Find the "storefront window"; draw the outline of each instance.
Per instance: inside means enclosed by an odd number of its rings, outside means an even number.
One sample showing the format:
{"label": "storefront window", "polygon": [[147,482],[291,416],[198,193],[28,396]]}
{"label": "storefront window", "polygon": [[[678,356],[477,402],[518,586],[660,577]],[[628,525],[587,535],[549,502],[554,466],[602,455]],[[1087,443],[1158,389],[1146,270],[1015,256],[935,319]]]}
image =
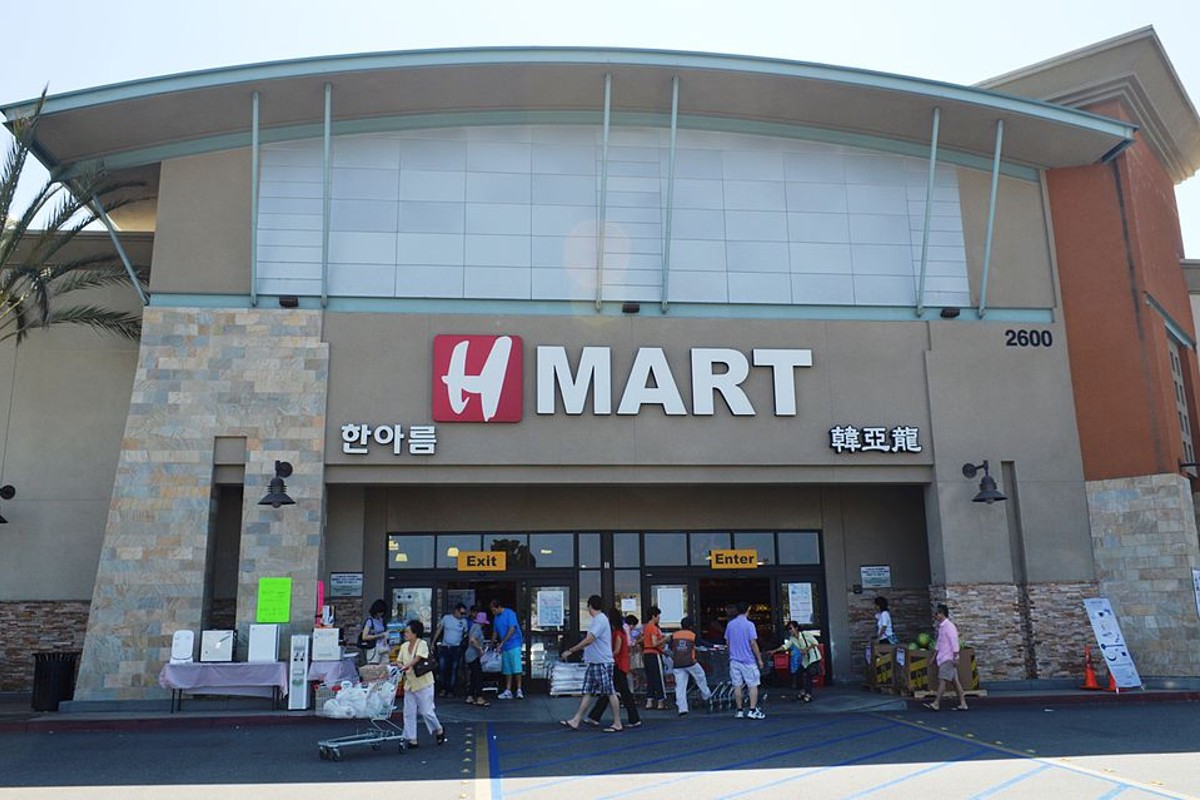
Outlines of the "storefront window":
{"label": "storefront window", "polygon": [[647,566],[657,566],[686,565],[688,561],[688,545],[686,533],[648,533],[644,535],[645,545],[645,557]]}
{"label": "storefront window", "polygon": [[778,535],[779,563],[784,564],[816,565],[821,563],[819,535],[815,532],[780,531]]}
{"label": "storefront window", "polygon": [[665,630],[679,629],[682,618],[688,613],[688,587],[684,584],[673,584],[669,585],[651,585],[651,602],[661,610],[660,627]]}
{"label": "storefront window", "polygon": [[387,538],[388,556],[388,569],[417,569],[432,568],[435,563],[435,536],[429,535],[389,534]]}
{"label": "storefront window", "polygon": [[775,534],[768,532],[734,532],[733,537],[733,549],[753,549],[757,551],[758,560],[761,565],[767,566],[776,564],[775,549]]}
{"label": "storefront window", "polygon": [[507,553],[507,563],[508,569],[532,567],[536,565],[536,559],[531,556],[527,534],[503,533],[499,534],[488,534],[484,536],[485,549],[492,551],[502,551]]}
{"label": "storefront window", "polygon": [[615,570],[614,575],[614,591],[616,607],[620,610],[622,616],[633,614],[642,620],[641,595],[641,570]]}
{"label": "storefront window", "polygon": [[582,533],[578,535],[579,568],[599,568],[601,564],[600,547],[600,535],[596,533]]}
{"label": "storefront window", "polygon": [[476,534],[450,534],[437,536],[437,564],[438,568],[457,569],[459,551],[481,551],[481,536]]}
{"label": "storefront window", "polygon": [[531,534],[529,547],[536,567],[575,567],[574,538],[573,534],[565,533],[544,533],[542,534]]}
{"label": "storefront window", "polygon": [[393,590],[391,621],[406,624],[413,620],[419,620],[423,623],[427,636],[433,630],[432,623],[432,587],[415,587],[413,588],[398,588]]}
{"label": "storefront window", "polygon": [[579,575],[579,590],[577,622],[579,631],[585,631],[591,618],[587,611],[586,604],[588,596],[601,594],[601,574],[599,570],[580,570]]}
{"label": "storefront window", "polygon": [[710,566],[710,551],[714,549],[730,549],[730,533],[721,533],[691,533],[689,537],[690,541],[690,563],[694,566]]}
{"label": "storefront window", "polygon": [[614,533],[612,537],[613,541],[614,561],[613,566],[617,568],[641,567],[640,546],[640,534],[634,533]]}

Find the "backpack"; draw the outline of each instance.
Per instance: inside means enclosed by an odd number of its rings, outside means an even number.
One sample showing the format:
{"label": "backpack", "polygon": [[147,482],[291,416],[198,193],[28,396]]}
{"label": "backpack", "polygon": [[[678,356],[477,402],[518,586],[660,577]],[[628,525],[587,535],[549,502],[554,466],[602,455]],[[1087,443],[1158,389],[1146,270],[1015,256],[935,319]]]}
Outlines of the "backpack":
{"label": "backpack", "polygon": [[695,643],[693,639],[682,639],[672,638],[670,645],[670,653],[674,666],[678,668],[688,667],[695,663]]}

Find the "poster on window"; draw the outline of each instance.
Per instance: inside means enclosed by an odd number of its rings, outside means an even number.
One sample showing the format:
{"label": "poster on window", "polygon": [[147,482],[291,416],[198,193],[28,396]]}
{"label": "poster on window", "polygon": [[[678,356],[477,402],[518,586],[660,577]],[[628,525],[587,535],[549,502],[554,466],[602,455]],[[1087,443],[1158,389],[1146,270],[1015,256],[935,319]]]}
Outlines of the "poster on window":
{"label": "poster on window", "polygon": [[1193,569],[1193,579],[1198,615],[1200,615],[1200,569]]}
{"label": "poster on window", "polygon": [[562,627],[564,623],[564,592],[560,590],[538,590],[537,595],[538,627],[543,629]]}
{"label": "poster on window", "polygon": [[658,588],[658,604],[661,611],[660,622],[661,627],[678,627],[684,615],[684,589],[680,587],[673,587],[663,586]]}
{"label": "poster on window", "polygon": [[1119,689],[1135,688],[1143,685],[1124,640],[1119,624],[1108,599],[1104,598],[1093,598],[1083,600],[1090,621],[1104,662]]}
{"label": "poster on window", "polygon": [[812,584],[808,583],[789,583],[788,587],[789,619],[802,624],[810,624],[814,623],[813,614],[813,607]]}

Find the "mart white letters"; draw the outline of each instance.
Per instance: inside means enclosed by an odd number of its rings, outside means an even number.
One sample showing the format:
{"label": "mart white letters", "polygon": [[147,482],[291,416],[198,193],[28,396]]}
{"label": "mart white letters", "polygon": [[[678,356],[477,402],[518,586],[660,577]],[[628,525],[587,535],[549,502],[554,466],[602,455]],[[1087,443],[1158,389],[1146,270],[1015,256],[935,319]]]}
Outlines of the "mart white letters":
{"label": "mart white letters", "polygon": [[[592,392],[592,413],[596,415],[612,414],[612,386],[611,349],[607,347],[584,347],[581,351],[578,369],[573,372],[564,346],[537,346],[537,414],[545,415],[555,414],[557,393],[562,396],[564,413],[575,415],[583,414],[588,392]],[[757,412],[741,387],[750,374],[751,362],[741,351],[725,348],[693,348],[690,354],[693,415],[709,416],[714,414],[714,395],[719,393],[734,416],[753,416]],[[667,415],[684,415],[688,413],[662,347],[641,347],[637,351],[616,412],[620,415],[637,415],[643,405],[661,405]],[[796,416],[795,369],[812,367],[812,351],[808,349],[753,349],[752,354],[753,367],[769,367],[772,373],[775,416]],[[726,368],[718,372],[714,367],[719,364]]]}

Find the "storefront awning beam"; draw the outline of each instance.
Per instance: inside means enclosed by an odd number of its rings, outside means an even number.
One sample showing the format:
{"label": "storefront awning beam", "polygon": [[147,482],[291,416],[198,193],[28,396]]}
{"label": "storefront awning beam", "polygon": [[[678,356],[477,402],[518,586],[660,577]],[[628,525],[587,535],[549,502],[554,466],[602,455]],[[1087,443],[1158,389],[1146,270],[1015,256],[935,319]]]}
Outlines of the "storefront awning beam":
{"label": "storefront awning beam", "polygon": [[328,306],[328,283],[329,249],[331,217],[331,141],[332,119],[332,87],[330,83],[324,84],[323,135],[323,186],[322,231],[321,294],[321,308]]}
{"label": "storefront awning beam", "polygon": [[673,204],[678,114],[678,106],[680,79],[676,74],[672,79],[672,102],[670,122],[669,156],[665,215],[661,291],[661,310],[666,314],[669,304],[669,287],[672,234]]}
{"label": "storefront awning beam", "polygon": [[981,319],[985,316],[988,280],[994,228],[995,209],[997,194],[1004,127],[1004,123],[1002,119],[996,122],[995,142],[991,178],[984,254],[983,259],[978,315]]}
{"label": "storefront awning beam", "polygon": [[598,211],[598,220],[596,236],[596,281],[595,308],[598,313],[602,308],[604,277],[604,261],[606,214],[609,141],[611,114],[612,73],[605,73],[604,95],[602,159],[600,182],[600,193]]}
{"label": "storefront awning beam", "polygon": [[260,95],[256,90],[252,93],[251,114],[251,214],[250,237],[250,306],[257,307],[257,252],[259,197],[259,125]]}
{"label": "storefront awning beam", "polygon": [[924,295],[927,267],[929,238],[930,234],[937,159],[937,152],[940,128],[941,107],[935,107],[933,111],[928,173],[924,215],[920,267],[916,301],[916,314],[918,318],[924,315]]}
{"label": "storefront awning beam", "polygon": [[115,228],[103,207],[98,196],[92,195],[92,204],[99,218],[106,229],[115,247],[134,288],[143,306],[149,305],[149,301],[142,287],[139,279],[124,248],[117,235]]}

